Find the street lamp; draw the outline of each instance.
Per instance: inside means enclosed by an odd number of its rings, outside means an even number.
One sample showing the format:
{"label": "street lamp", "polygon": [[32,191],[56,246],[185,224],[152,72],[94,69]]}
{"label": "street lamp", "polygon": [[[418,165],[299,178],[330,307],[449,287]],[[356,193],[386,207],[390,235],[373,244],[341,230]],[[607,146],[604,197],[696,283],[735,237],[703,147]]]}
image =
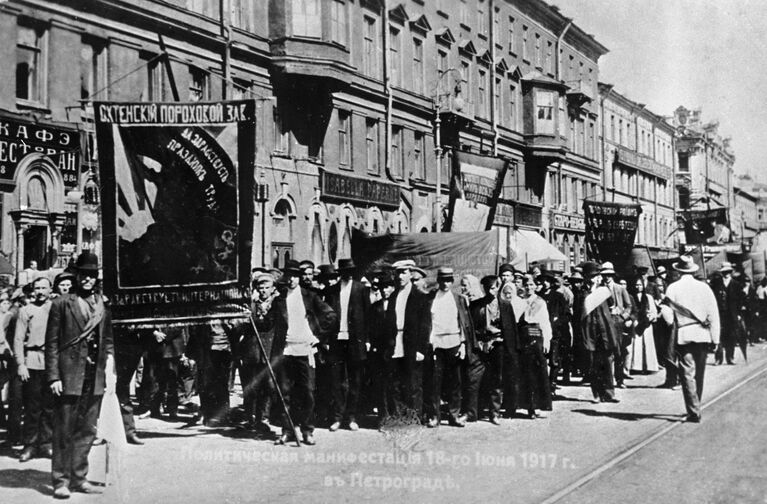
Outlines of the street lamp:
{"label": "street lamp", "polygon": [[266,235],[265,228],[266,230],[266,204],[269,199],[269,187],[266,182],[264,169],[262,171],[259,180],[256,184],[254,195],[254,201],[261,204],[261,253],[261,266],[266,267],[266,245],[265,241]]}
{"label": "street lamp", "polygon": [[[444,151],[441,145],[441,126],[442,100],[447,97],[454,96],[454,104],[458,107],[462,108],[464,99],[460,96],[462,89],[461,90],[462,75],[459,69],[452,67],[445,70],[438,70],[437,93],[433,99],[435,106],[435,117],[434,121],[435,135],[435,153],[437,166],[436,177],[436,189],[434,207],[434,232],[440,232],[442,227],[441,210],[441,191],[442,179],[441,181],[442,162]],[[453,72],[458,72],[458,79],[453,89],[444,93],[441,90],[442,78],[446,75]]]}

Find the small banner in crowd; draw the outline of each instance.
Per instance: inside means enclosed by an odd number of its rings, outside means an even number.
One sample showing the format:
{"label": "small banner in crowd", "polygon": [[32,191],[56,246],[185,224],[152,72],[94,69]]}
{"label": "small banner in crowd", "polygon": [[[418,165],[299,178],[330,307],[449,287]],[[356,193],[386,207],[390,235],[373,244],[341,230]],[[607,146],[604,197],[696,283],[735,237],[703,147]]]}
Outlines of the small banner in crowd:
{"label": "small banner in crowd", "polygon": [[434,277],[438,267],[452,267],[456,272],[456,283],[462,274],[473,274],[479,278],[497,272],[499,252],[497,231],[454,233],[423,233],[391,234],[369,237],[365,233],[355,230],[352,240],[352,255],[355,263],[363,274],[367,274],[378,269],[384,264],[392,264],[398,260],[411,259]]}
{"label": "small banner in crowd", "polygon": [[717,209],[699,210],[686,210],[680,213],[684,228],[685,233],[685,237],[687,244],[707,244],[712,245],[728,243],[732,241],[732,235],[729,225],[727,208],[715,208]]}
{"label": "small banner in crowd", "polygon": [[447,223],[444,231],[465,232],[482,231],[489,230],[492,225],[498,199],[500,194],[508,163],[504,160],[496,157],[478,155],[460,151],[455,151],[453,157],[453,162]]}
{"label": "small banner in crowd", "polygon": [[95,103],[96,128],[102,185],[104,288],[111,300],[114,321],[129,324],[194,324],[213,318],[243,316],[247,307],[253,212],[253,177],[255,118],[255,102],[250,100],[208,103]]}
{"label": "small banner in crowd", "polygon": [[639,216],[642,211],[640,204],[627,204],[611,202],[584,200],[583,205],[585,216],[585,240],[589,257],[600,262],[611,261],[618,268],[631,260],[631,253],[635,240]]}

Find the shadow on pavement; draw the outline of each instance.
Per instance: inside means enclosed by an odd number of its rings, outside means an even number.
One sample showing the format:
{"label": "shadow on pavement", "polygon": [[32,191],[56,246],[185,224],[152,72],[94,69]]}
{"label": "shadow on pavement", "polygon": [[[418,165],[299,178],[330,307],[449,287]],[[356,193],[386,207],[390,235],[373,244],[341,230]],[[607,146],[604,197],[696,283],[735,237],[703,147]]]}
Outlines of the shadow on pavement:
{"label": "shadow on pavement", "polygon": [[35,490],[44,495],[52,495],[52,490],[50,485],[51,477],[50,472],[33,469],[8,469],[4,470],[0,470],[0,488],[16,489],[25,488],[29,488]]}
{"label": "shadow on pavement", "polygon": [[627,421],[635,421],[647,419],[652,419],[661,420],[669,422],[680,422],[685,417],[682,415],[654,414],[607,411],[601,411],[582,409],[573,409],[572,412],[594,417],[604,417]]}

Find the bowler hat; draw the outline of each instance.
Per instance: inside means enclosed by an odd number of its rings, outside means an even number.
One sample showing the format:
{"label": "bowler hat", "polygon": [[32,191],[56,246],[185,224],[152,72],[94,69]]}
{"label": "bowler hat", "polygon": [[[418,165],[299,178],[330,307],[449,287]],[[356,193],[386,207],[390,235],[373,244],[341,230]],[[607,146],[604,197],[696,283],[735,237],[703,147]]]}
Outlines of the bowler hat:
{"label": "bowler hat", "polygon": [[99,267],[98,257],[91,252],[85,251],[80,254],[77,258],[75,264],[75,268],[79,271],[98,271]]}
{"label": "bowler hat", "polygon": [[283,273],[286,275],[294,275],[299,276],[302,274],[302,270],[301,266],[299,262],[294,260],[287,260],[283,268]]}
{"label": "bowler hat", "polygon": [[352,258],[343,258],[338,260],[338,272],[346,272],[355,270],[356,266]]}
{"label": "bowler hat", "polygon": [[319,278],[330,278],[338,276],[339,272],[336,269],[332,264],[324,264],[319,266]]}
{"label": "bowler hat", "polygon": [[499,275],[501,275],[505,272],[509,272],[514,273],[515,269],[510,263],[505,263],[500,266],[498,271]]}

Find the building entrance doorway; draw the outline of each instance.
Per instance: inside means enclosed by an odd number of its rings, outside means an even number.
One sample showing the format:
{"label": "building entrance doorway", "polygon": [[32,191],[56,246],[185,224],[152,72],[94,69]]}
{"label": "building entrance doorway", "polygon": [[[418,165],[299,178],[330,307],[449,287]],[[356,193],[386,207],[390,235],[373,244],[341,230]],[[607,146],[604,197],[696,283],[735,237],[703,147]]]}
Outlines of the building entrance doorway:
{"label": "building entrance doorway", "polygon": [[24,233],[24,245],[23,249],[24,253],[24,266],[29,267],[32,261],[36,262],[39,269],[44,270],[49,267],[51,258],[49,251],[48,237],[49,227],[40,225],[31,225]]}

